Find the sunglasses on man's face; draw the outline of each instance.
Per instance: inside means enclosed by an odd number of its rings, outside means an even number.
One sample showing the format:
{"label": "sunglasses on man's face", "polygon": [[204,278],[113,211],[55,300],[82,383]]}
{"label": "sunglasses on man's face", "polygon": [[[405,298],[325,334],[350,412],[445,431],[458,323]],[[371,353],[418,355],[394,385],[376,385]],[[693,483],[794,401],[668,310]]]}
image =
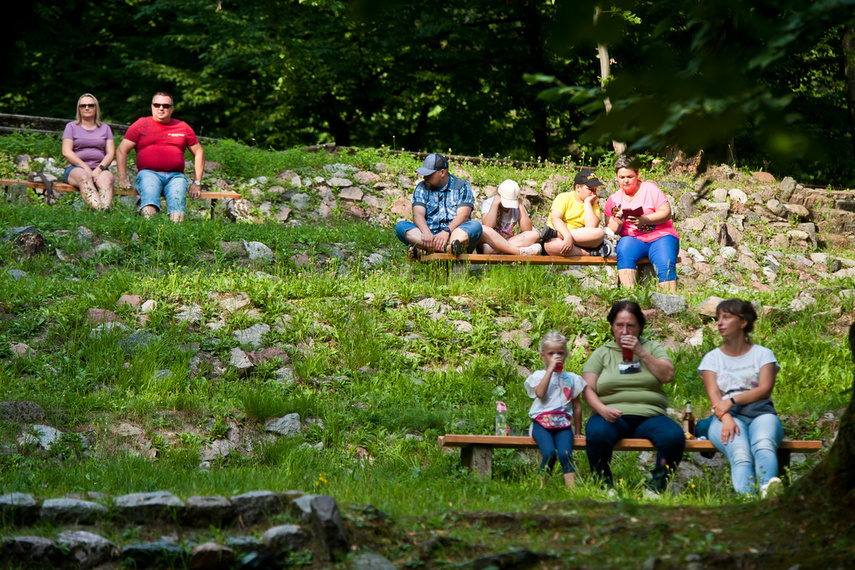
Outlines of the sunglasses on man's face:
{"label": "sunglasses on man's face", "polygon": [[158,103],[152,103],[152,107],[160,109],[161,108],[168,110],[174,106],[172,104]]}
{"label": "sunglasses on man's face", "polygon": [[95,104],[81,103],[83,104],[79,104],[79,108],[95,108],[96,106]]}

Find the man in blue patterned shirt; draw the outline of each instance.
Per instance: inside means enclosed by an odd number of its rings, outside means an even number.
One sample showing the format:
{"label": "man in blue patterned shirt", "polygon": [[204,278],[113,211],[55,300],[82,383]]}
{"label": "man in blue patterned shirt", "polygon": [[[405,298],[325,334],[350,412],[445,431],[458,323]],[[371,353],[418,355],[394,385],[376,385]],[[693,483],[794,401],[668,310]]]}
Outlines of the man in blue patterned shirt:
{"label": "man in blue patterned shirt", "polygon": [[474,196],[468,182],[452,175],[448,172],[448,162],[445,157],[439,154],[429,154],[421,167],[415,171],[425,178],[416,185],[412,200],[413,222],[401,220],[396,226],[396,236],[408,246],[408,256],[413,259],[417,258],[420,250],[428,252],[448,252],[459,256],[464,250],[473,252],[481,237],[482,229],[481,222],[470,220],[470,215],[474,207]]}

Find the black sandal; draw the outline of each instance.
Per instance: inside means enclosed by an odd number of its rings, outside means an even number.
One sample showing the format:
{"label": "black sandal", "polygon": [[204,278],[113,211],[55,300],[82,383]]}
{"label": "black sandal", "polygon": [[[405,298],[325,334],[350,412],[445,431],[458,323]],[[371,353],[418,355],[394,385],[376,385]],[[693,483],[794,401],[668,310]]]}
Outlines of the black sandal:
{"label": "black sandal", "polygon": [[414,261],[419,261],[419,250],[415,245],[411,244],[407,248],[407,256],[409,260]]}
{"label": "black sandal", "polygon": [[450,253],[456,257],[461,255],[463,253],[463,249],[461,244],[459,240],[453,240],[446,248]]}

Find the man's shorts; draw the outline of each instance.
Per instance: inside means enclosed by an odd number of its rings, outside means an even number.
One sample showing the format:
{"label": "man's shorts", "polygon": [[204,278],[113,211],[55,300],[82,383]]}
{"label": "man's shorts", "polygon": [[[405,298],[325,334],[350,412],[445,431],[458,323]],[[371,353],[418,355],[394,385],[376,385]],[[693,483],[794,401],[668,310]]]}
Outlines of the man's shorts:
{"label": "man's shorts", "polygon": [[140,170],[135,179],[135,186],[140,198],[140,210],[147,206],[153,206],[160,211],[160,197],[164,197],[166,201],[168,214],[175,212],[185,213],[186,205],[186,196],[188,185],[188,180],[182,172],[160,172],[149,170]]}

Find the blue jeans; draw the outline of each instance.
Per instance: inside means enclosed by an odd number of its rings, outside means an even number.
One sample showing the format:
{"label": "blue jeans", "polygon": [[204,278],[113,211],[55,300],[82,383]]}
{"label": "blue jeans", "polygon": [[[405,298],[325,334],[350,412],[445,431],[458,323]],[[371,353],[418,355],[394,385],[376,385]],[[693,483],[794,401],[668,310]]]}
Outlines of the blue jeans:
{"label": "blue jeans", "polygon": [[538,446],[542,455],[542,461],[540,467],[540,471],[552,472],[557,458],[561,465],[562,472],[566,474],[575,472],[572,456],[572,447],[574,435],[572,428],[552,431],[544,429],[538,422],[532,422],[532,430],[531,434]]}
{"label": "blue jeans", "polygon": [[681,459],[685,445],[685,438],[682,428],[668,416],[657,416],[647,417],[624,414],[612,424],[596,413],[589,420],[586,426],[586,452],[592,472],[609,486],[614,486],[610,466],[614,446],[619,439],[628,438],[642,438],[650,440],[657,449],[656,464],[651,473],[652,477],[647,486],[658,493],[665,490],[669,477],[675,473]]}
{"label": "blue jeans", "polygon": [[764,485],[770,478],[778,476],[777,449],[784,436],[783,425],[776,414],[764,414],[752,419],[735,414],[732,415],[740,433],[726,445],[722,442],[722,422],[716,418],[711,423],[708,436],[713,445],[726,456],[731,468],[731,481],[736,492],[742,494],[752,492],[755,484]]}
{"label": "blue jeans", "polygon": [[671,235],[664,235],[649,243],[644,242],[637,238],[629,236],[621,237],[616,248],[617,254],[617,269],[637,269],[637,262],[647,256],[656,269],[660,283],[676,280],[676,262],[679,252],[679,240]]}
{"label": "blue jeans", "polygon": [[[481,238],[482,232],[482,226],[480,222],[475,220],[469,220],[457,227],[468,235],[467,253],[474,251]],[[413,229],[419,229],[416,225],[409,221],[402,220],[397,223],[395,229],[395,233],[397,238],[404,243],[409,245],[406,236],[407,232]],[[439,233],[440,230],[432,231],[433,234]]]}
{"label": "blue jeans", "polygon": [[160,199],[161,195],[165,198],[167,205],[167,213],[179,212],[184,214],[186,206],[186,192],[188,185],[188,180],[182,172],[159,172],[146,169],[139,171],[135,179],[135,186],[140,198],[140,210],[147,206],[153,206],[160,211]]}

